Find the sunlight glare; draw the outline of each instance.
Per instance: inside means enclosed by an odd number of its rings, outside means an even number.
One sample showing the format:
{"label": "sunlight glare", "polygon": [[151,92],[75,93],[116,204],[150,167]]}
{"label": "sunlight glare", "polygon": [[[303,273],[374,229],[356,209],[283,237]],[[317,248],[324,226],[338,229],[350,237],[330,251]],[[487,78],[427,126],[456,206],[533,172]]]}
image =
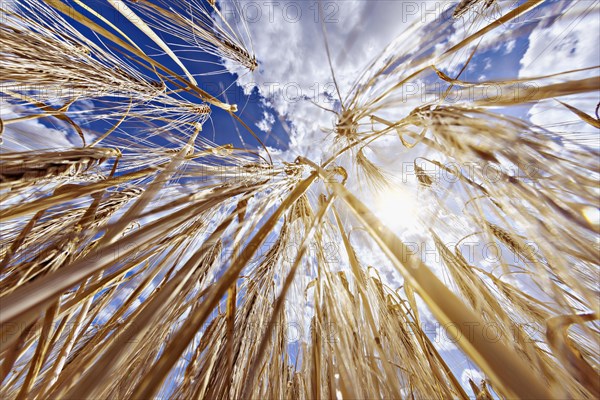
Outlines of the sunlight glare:
{"label": "sunlight glare", "polygon": [[376,199],[375,204],[378,216],[386,226],[395,231],[411,230],[419,226],[419,213],[420,209],[418,205],[417,196],[416,192],[412,192],[409,188],[395,188],[381,192]]}

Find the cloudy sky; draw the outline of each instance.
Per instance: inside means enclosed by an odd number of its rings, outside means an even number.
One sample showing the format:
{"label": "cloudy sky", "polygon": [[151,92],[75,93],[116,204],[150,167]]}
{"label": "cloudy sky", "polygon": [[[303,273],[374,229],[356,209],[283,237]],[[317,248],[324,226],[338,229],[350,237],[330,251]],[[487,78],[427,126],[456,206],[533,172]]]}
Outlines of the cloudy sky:
{"label": "cloudy sky", "polygon": [[[247,93],[257,89],[260,95],[258,101],[266,106],[256,127],[266,131],[282,118],[289,124],[290,142],[289,152],[293,154],[319,155],[323,150],[314,148],[326,135],[322,130],[331,128],[334,122],[333,114],[316,107],[314,103],[330,109],[339,110],[339,98],[336,92],[325,45],[327,40],[333,72],[342,98],[346,96],[362,71],[391,42],[414,23],[421,25],[446,19],[455,1],[423,2],[391,0],[387,1],[325,1],[321,3],[309,1],[297,2],[288,1],[266,2],[221,0],[220,4],[232,24],[237,22],[241,30],[249,32],[251,43],[259,62],[259,68],[252,73],[245,73],[228,63],[229,70],[239,76],[238,82]],[[469,68],[462,77],[466,80],[476,81],[545,75],[570,69],[595,66],[599,64],[594,35],[588,33],[598,30],[599,19],[593,11],[597,5],[589,0],[574,4],[567,2],[552,2],[531,13],[538,23],[524,24],[518,20],[493,32],[508,36],[506,41],[494,40],[494,46],[487,46],[484,40]],[[561,131],[551,125],[556,121],[565,120],[577,122],[577,118],[554,104],[549,106],[561,112],[543,112],[549,105],[541,104],[528,111],[532,122]],[[457,42],[468,32],[474,31],[471,13],[455,22],[447,43]],[[521,2],[511,1],[500,1],[477,26],[482,26]],[[574,104],[592,115],[597,102],[597,96],[586,95],[577,97]],[[551,19],[543,16],[560,10],[565,12],[556,24],[550,24]],[[452,72],[461,67],[461,60],[445,63],[446,70]],[[579,123],[569,131],[589,131],[589,127]],[[593,76],[596,71],[587,71],[581,75]]]}

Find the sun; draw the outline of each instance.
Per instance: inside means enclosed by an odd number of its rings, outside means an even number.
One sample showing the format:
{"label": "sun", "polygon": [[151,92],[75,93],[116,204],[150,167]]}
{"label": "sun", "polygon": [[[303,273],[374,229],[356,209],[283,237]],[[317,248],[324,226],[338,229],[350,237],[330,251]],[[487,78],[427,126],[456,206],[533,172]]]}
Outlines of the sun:
{"label": "sun", "polygon": [[419,218],[421,207],[419,207],[417,192],[408,187],[394,187],[379,193],[375,199],[375,204],[376,212],[384,225],[397,232],[417,229],[421,224]]}

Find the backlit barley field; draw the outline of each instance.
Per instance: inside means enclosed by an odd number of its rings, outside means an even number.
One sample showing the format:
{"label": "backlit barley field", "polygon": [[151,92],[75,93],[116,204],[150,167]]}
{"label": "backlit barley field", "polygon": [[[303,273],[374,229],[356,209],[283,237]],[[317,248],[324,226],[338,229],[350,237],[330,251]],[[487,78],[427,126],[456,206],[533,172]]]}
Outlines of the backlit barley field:
{"label": "backlit barley field", "polygon": [[600,0],[0,0],[0,398],[5,399],[548,399],[600,398],[600,50]]}

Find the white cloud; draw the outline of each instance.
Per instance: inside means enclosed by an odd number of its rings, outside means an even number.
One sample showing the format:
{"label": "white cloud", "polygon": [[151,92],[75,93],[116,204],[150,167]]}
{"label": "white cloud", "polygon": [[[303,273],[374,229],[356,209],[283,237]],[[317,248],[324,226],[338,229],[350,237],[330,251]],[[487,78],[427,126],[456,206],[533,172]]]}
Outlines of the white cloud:
{"label": "white cloud", "polygon": [[[540,23],[537,28],[532,31],[529,38],[529,46],[521,61],[522,68],[519,75],[522,77],[544,75],[565,71],[576,68],[589,67],[598,65],[597,35],[592,34],[600,30],[600,21],[597,16],[598,6],[597,1],[595,9],[588,9],[595,4],[591,2],[569,2],[569,6],[561,16],[550,23]],[[592,71],[586,74],[592,77],[596,73]]]}
{"label": "white cloud", "polygon": [[492,50],[496,51],[505,46],[510,46],[511,40],[514,48],[514,42],[513,37],[518,30],[513,27],[512,23],[504,24],[494,29],[492,34],[484,35],[480,40],[476,40],[471,42],[450,57],[445,58],[442,56],[445,51],[452,46],[456,45],[516,7],[516,2],[512,1],[500,1],[493,4],[490,8],[483,10],[476,8],[456,20],[452,24],[452,29],[450,34],[445,41],[440,38],[438,43],[435,46],[436,54],[441,57],[435,64],[441,69],[446,71],[451,75],[457,74],[475,47],[477,47],[477,52],[480,54],[488,50]]}
{"label": "white cloud", "polygon": [[[57,129],[51,128],[40,122],[40,119],[31,119],[5,125],[5,130],[2,136],[3,140],[2,151],[21,151],[45,149],[72,147],[75,145],[70,138],[69,132],[65,129]],[[7,121],[24,115],[26,110],[22,107],[3,102],[0,106],[0,114],[3,121]],[[27,114],[31,114],[30,110]]]}
{"label": "white cloud", "polygon": [[492,62],[491,58],[487,57],[484,60],[484,62],[485,64],[483,69],[486,70],[487,70],[491,69],[493,65]]}
{"label": "white cloud", "polygon": [[[529,38],[529,46],[521,60],[520,77],[532,77],[562,72],[578,68],[593,67],[598,65],[598,57],[597,38],[600,33],[600,20],[598,16],[598,2],[566,2],[567,9],[557,19],[550,21],[542,21],[532,32]],[[553,132],[562,135],[577,133],[577,138],[584,143],[597,148],[600,147],[600,139],[597,129],[581,121],[576,115],[554,100],[547,100],[536,104],[528,111],[531,122],[544,127]],[[596,93],[570,96],[561,98],[560,100],[585,112],[589,115],[594,116],[596,106],[600,101],[600,94]],[[597,76],[598,69],[571,74],[568,79],[581,79]],[[564,81],[564,77],[552,81]]]}
{"label": "white cloud", "polygon": [[[226,63],[230,71],[240,73],[239,84],[249,93],[255,85],[277,113],[287,119],[291,127],[290,154],[280,154],[287,159],[300,154],[319,159],[331,141],[324,129],[332,129],[335,120],[334,115],[315,106],[312,101],[328,109],[339,108],[339,98],[334,87],[322,30],[325,29],[335,75],[342,97],[347,95],[358,76],[368,64],[376,56],[414,21],[422,17],[420,10],[413,10],[414,1],[371,1],[322,2],[323,12],[319,18],[318,2],[293,1],[266,3],[247,1],[240,2],[240,8],[245,17],[259,65],[254,74],[246,73],[230,63]],[[229,0],[220,1],[222,10],[234,10]],[[235,21],[231,13],[224,12],[230,19],[230,24]],[[268,119],[259,125],[261,129],[268,126]]]}
{"label": "white cloud", "polygon": [[513,51],[516,45],[516,40],[509,40],[505,45],[505,50],[504,54],[508,55],[509,54]]}
{"label": "white cloud", "polygon": [[465,387],[469,387],[469,379],[470,379],[479,386],[484,378],[483,375],[478,370],[474,369],[464,369],[461,375],[461,381]]}
{"label": "white cloud", "polygon": [[264,111],[263,114],[263,119],[257,123],[256,122],[256,126],[262,131],[265,132],[269,132],[273,126],[275,122],[275,117],[270,112]]}
{"label": "white cloud", "polygon": [[[79,135],[71,124],[66,121],[51,117],[31,119],[26,119],[16,122],[6,122],[17,118],[42,113],[39,109],[32,106],[11,103],[4,101],[0,103],[0,116],[5,123],[5,130],[2,135],[2,151],[21,151],[64,148],[79,147],[83,144]],[[88,145],[96,138],[96,133],[84,128],[90,122],[91,112],[95,106],[93,101],[86,99],[80,99],[71,105],[68,115],[82,130]]]}

